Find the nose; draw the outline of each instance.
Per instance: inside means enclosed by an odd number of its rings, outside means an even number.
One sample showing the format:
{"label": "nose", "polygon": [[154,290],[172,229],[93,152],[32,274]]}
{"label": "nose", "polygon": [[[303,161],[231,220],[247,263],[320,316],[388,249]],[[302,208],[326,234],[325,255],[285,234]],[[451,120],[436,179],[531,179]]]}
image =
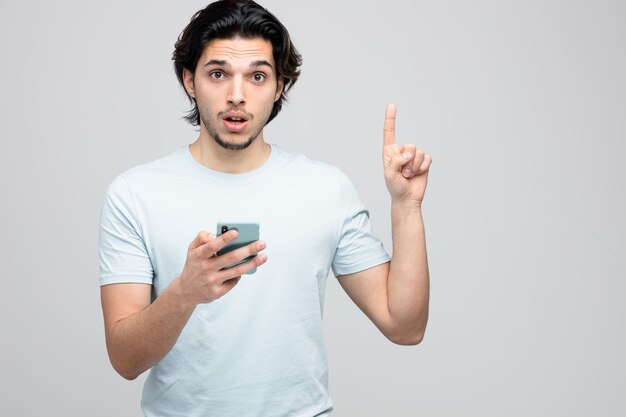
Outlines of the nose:
{"label": "nose", "polygon": [[228,93],[227,100],[229,104],[236,106],[240,105],[245,104],[244,83],[244,79],[240,76],[236,76],[232,78],[232,80]]}

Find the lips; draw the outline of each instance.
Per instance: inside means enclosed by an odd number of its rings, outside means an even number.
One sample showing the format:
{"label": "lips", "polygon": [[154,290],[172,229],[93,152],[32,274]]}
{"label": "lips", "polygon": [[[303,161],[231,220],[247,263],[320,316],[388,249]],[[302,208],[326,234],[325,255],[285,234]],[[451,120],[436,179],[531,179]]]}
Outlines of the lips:
{"label": "lips", "polygon": [[243,130],[248,125],[249,116],[242,112],[228,112],[222,115],[223,122],[226,128],[231,131],[236,132]]}

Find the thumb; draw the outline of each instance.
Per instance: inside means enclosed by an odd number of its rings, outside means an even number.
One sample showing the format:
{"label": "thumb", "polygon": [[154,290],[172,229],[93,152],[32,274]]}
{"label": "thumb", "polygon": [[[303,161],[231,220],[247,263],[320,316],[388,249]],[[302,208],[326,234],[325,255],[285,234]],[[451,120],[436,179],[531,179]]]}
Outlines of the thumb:
{"label": "thumb", "polygon": [[211,240],[215,238],[215,235],[211,233],[205,231],[201,231],[190,244],[189,246],[189,250],[192,250],[197,248],[205,244]]}
{"label": "thumb", "polygon": [[401,171],[402,167],[408,163],[410,159],[410,154],[400,151],[389,153],[385,156],[385,170],[387,174],[391,175],[397,173]]}

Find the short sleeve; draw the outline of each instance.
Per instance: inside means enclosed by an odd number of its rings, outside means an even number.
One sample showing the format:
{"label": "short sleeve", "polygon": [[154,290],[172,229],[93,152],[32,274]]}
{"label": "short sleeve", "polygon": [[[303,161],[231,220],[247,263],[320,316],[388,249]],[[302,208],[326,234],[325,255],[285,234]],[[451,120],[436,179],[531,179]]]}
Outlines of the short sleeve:
{"label": "short sleeve", "polygon": [[339,176],[341,203],[344,208],[344,212],[338,245],[331,264],[332,269],[335,276],[358,272],[386,262],[391,259],[380,240],[372,231],[369,216],[369,212],[363,205],[353,184],[345,174],[340,171]]}
{"label": "short sleeve", "polygon": [[141,283],[152,284],[153,278],[153,269],[141,231],[141,225],[135,213],[132,193],[126,180],[121,174],[108,187],[102,206],[99,233],[99,249],[100,285],[119,283]]}

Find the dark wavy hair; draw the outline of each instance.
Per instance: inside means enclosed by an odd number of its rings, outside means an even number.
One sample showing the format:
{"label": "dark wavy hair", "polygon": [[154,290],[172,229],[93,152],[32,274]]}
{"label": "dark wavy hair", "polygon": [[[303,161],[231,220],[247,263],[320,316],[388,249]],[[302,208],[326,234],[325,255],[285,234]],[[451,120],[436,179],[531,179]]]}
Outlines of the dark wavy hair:
{"label": "dark wavy hair", "polygon": [[291,41],[288,31],[273,14],[252,0],[220,0],[210,4],[193,15],[190,22],[180,35],[176,43],[172,58],[177,77],[193,107],[184,118],[191,124],[196,126],[200,124],[200,116],[195,99],[188,94],[184,86],[183,75],[184,68],[194,74],[199,59],[208,43],[214,39],[231,39],[238,36],[246,39],[261,38],[267,40],[272,43],[273,57],[276,65],[277,79],[283,79],[283,90],[280,97],[274,104],[268,123],[281,111],[283,100],[287,100],[287,94],[299,77],[302,58]]}

